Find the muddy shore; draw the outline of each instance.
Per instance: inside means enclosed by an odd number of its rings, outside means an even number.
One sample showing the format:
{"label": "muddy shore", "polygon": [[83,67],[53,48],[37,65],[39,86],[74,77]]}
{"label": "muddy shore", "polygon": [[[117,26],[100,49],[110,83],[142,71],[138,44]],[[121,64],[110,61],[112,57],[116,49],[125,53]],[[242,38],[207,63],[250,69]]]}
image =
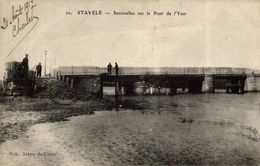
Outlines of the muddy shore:
{"label": "muddy shore", "polygon": [[90,115],[94,114],[94,111],[110,110],[112,107],[112,103],[108,101],[104,100],[94,99],[94,98],[87,101],[76,101],[60,99],[52,99],[32,98],[28,98],[23,96],[15,97],[8,97],[0,96],[0,102],[1,106],[0,115],[0,144],[7,140],[11,140],[19,138],[24,136],[23,133],[31,126],[35,124],[42,123],[47,123],[61,121],[66,121],[68,117],[83,115]]}

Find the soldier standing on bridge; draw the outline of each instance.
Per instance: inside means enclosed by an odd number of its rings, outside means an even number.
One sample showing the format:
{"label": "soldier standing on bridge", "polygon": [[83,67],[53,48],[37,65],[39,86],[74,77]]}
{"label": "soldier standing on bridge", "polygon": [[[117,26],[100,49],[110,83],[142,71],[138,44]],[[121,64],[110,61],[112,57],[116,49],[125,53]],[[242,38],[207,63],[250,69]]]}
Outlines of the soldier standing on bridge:
{"label": "soldier standing on bridge", "polygon": [[109,63],[107,67],[108,74],[111,75],[112,71],[112,66],[110,62]]}
{"label": "soldier standing on bridge", "polygon": [[115,71],[117,77],[118,75],[119,68],[117,62],[115,62]]}

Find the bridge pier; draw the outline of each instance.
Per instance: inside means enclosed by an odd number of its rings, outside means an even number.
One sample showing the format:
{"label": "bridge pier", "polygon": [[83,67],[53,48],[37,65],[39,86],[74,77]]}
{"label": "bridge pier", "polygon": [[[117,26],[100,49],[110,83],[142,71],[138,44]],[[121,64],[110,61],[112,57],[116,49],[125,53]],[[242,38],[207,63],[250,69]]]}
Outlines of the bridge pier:
{"label": "bridge pier", "polygon": [[247,76],[245,83],[245,91],[248,92],[257,92],[257,79],[255,75],[250,75],[252,76]]}
{"label": "bridge pier", "polygon": [[206,75],[202,84],[202,92],[209,93],[214,93],[215,92],[214,85],[214,77],[212,76]]}

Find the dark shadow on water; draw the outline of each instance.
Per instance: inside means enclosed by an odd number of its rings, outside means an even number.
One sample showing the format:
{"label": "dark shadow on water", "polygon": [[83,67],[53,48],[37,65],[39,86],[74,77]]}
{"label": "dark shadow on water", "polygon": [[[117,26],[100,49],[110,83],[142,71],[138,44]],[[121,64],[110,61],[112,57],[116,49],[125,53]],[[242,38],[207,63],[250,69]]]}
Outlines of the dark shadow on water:
{"label": "dark shadow on water", "polygon": [[114,109],[117,111],[119,111],[123,109],[138,110],[142,110],[147,109],[147,106],[145,106],[150,104],[148,102],[140,101],[134,101],[127,99],[125,99],[120,96],[114,96],[113,100],[114,104]]}
{"label": "dark shadow on water", "polygon": [[112,110],[121,111],[128,109],[126,110],[151,110],[153,111],[168,110],[167,108],[170,107],[176,108],[180,106],[176,103],[168,102],[169,98],[169,96],[164,97],[160,96],[127,96],[117,95],[119,96],[113,95],[115,96],[103,96],[104,101],[105,100],[109,100],[113,103],[112,106]]}

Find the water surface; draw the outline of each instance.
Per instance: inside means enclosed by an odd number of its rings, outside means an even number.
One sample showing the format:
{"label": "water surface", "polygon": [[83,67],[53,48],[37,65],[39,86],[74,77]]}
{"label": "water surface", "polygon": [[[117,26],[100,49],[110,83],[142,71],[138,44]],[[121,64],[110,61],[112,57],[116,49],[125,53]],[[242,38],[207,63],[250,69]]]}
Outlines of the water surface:
{"label": "water surface", "polygon": [[[8,141],[0,146],[0,151],[14,151],[21,152],[25,151],[34,152],[45,152],[57,154],[55,156],[33,157],[6,157],[3,164],[13,164],[18,162],[22,165],[29,162],[33,164],[44,165],[54,164],[59,165],[69,165],[73,164],[82,165],[138,165],[211,164],[225,165],[230,164],[255,165],[260,164],[260,94],[254,93],[241,95],[216,93],[217,94],[209,94],[191,95],[187,94],[172,96],[139,96],[112,98],[117,101],[116,107],[113,111],[107,110],[108,111],[97,112],[93,115],[87,115],[72,117],[69,121],[40,124],[34,126],[27,132],[28,138],[24,138],[13,141]],[[120,106],[126,102],[138,105],[141,109],[124,109]]]}

